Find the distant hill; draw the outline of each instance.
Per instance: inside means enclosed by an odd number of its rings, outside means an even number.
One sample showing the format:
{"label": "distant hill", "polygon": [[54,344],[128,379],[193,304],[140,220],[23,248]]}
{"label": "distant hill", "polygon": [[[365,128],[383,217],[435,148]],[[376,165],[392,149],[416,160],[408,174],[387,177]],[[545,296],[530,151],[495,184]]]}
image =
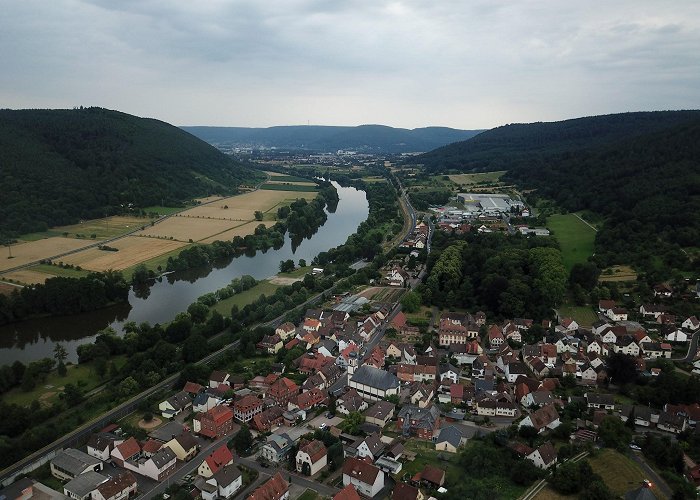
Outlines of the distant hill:
{"label": "distant hill", "polygon": [[284,149],[326,152],[334,152],[338,150],[354,150],[362,152],[391,153],[419,152],[428,151],[447,144],[468,139],[478,134],[481,130],[461,130],[444,127],[429,127],[410,130],[379,125],[363,125],[358,127],[340,126],[282,126],[266,128],[220,127],[205,127],[195,126],[181,127],[186,131],[212,144],[222,147],[269,148],[274,147]]}
{"label": "distant hill", "polygon": [[178,128],[163,122],[98,108],[67,110],[0,110],[0,170],[2,177],[2,202],[0,206],[0,234],[11,235],[44,230],[48,227],[76,222],[80,219],[96,218],[119,212],[122,204],[143,207],[165,203],[178,203],[194,197],[211,193],[235,193],[239,185],[255,175],[210,145]]}
{"label": "distant hill", "polygon": [[487,131],[472,139],[441,148],[411,159],[431,172],[508,170],[503,179],[535,193],[531,196],[552,199],[569,211],[590,210],[603,216],[606,222],[596,237],[596,260],[603,267],[616,263],[633,264],[660,278],[666,277],[672,268],[691,270],[694,264],[680,247],[696,248],[700,236],[700,111],[631,113],[584,118],[559,122],[510,125]]}

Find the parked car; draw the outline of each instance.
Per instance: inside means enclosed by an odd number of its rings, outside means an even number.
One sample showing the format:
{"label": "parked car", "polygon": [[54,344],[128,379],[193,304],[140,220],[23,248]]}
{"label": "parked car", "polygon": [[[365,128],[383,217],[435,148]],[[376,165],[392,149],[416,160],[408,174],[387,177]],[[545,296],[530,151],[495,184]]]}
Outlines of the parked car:
{"label": "parked car", "polygon": [[320,424],[319,427],[320,430],[325,430],[327,428],[327,424],[324,422]]}
{"label": "parked car", "polygon": [[641,451],[641,447],[633,443],[628,446],[633,450],[637,451]]}

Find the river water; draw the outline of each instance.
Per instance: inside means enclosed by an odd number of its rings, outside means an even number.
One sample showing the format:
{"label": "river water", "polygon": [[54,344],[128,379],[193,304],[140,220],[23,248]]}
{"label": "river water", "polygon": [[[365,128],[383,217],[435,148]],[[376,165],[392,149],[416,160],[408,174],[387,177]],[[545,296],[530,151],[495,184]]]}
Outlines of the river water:
{"label": "river water", "polygon": [[165,276],[152,286],[147,298],[139,298],[132,289],[129,294],[129,303],[74,316],[35,319],[0,327],[0,364],[10,364],[16,360],[27,362],[46,357],[52,357],[55,344],[60,342],[68,350],[68,361],[77,362],[76,347],[81,344],[91,342],[99,331],[109,326],[121,333],[124,322],[137,322],[162,323],[172,320],[176,314],[183,311],[201,295],[223,288],[234,278],[247,274],[257,279],[267,278],[276,274],[281,260],[293,259],[297,263],[301,258],[309,262],[321,252],[344,243],[347,239],[367,217],[369,212],[368,203],[364,192],[350,187],[342,187],[334,183],[339,195],[339,202],[335,213],[329,213],[326,223],[311,237],[294,248],[287,234],[284,245],[278,250],[270,249],[265,252],[258,251],[255,256],[240,256],[219,268],[190,270]]}

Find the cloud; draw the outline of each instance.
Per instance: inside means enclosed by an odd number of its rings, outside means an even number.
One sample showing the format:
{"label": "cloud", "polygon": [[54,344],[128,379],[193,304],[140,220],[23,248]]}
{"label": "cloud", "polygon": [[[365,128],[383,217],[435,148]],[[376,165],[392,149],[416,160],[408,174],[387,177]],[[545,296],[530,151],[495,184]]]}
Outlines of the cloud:
{"label": "cloud", "polygon": [[211,0],[205,2],[150,0],[54,0],[50,2],[0,0],[0,65],[0,101],[4,107],[68,107],[76,105],[98,105],[181,124],[260,126],[295,123],[345,124],[380,123],[401,126],[447,125],[462,128],[484,128],[510,122],[563,119],[582,115],[645,109],[694,108],[700,99],[700,69],[696,52],[700,42],[700,6],[691,1],[675,2],[672,9],[653,1],[563,3],[554,1],[425,1]]}

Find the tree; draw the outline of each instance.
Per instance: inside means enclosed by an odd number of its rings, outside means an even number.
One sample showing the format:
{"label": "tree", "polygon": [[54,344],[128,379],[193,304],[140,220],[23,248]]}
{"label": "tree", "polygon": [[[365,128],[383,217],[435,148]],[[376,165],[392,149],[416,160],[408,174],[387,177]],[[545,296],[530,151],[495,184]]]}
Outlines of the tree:
{"label": "tree", "polygon": [[69,407],[73,407],[77,405],[83,401],[84,397],[82,391],[73,384],[69,383],[65,385],[63,393],[61,394],[61,398],[65,401]]}
{"label": "tree", "polygon": [[58,363],[57,368],[57,372],[59,376],[64,377],[67,375],[67,368],[65,364],[61,359]]}
{"label": "tree", "polygon": [[615,494],[612,492],[602,480],[595,480],[587,483],[583,491],[579,495],[579,500],[612,500],[616,498]]}
{"label": "tree", "polygon": [[134,394],[139,391],[139,384],[134,378],[130,376],[121,381],[119,385],[117,390],[118,394],[122,397],[127,397]]}
{"label": "tree", "polygon": [[[338,469],[343,465],[344,461],[344,454],[342,442],[339,441],[329,447],[327,451],[328,458],[328,462],[330,465],[331,471],[334,471]],[[327,434],[331,433],[324,433]]]}
{"label": "tree", "polygon": [[350,434],[355,434],[359,431],[359,427],[364,423],[364,418],[362,414],[358,412],[351,412],[346,418],[340,425],[340,428],[344,431]]}
{"label": "tree", "polygon": [[233,443],[236,450],[240,455],[245,455],[248,453],[251,446],[253,442],[253,438],[248,426],[244,424],[236,435],[233,439]]}
{"label": "tree", "polygon": [[401,304],[403,312],[412,313],[418,311],[420,307],[421,303],[421,295],[414,291],[409,291],[405,293],[401,300]]}
{"label": "tree", "polygon": [[636,364],[634,358],[621,352],[612,353],[607,357],[608,365],[608,372],[611,383],[618,385],[623,385],[632,382],[636,379]]}
{"label": "tree", "polygon": [[294,262],[292,259],[288,259],[284,261],[280,261],[279,270],[283,273],[288,273],[294,270],[295,266]]}
{"label": "tree", "polygon": [[567,495],[577,493],[581,487],[581,478],[579,464],[575,462],[568,461],[558,466],[553,475],[549,480],[553,488],[558,492]]}
{"label": "tree", "polygon": [[598,429],[598,433],[600,438],[604,443],[606,447],[612,448],[624,453],[632,440],[632,431],[624,425],[622,421],[618,418],[613,416],[606,416],[601,422]]}
{"label": "tree", "polygon": [[264,216],[264,213],[261,211],[255,211],[254,216],[257,221],[262,221]]}
{"label": "tree", "polygon": [[207,318],[209,312],[209,308],[201,302],[197,301],[188,306],[187,312],[188,312],[193,323],[200,324],[204,322]]}
{"label": "tree", "polygon": [[585,291],[590,291],[598,285],[598,279],[600,275],[600,271],[595,263],[591,262],[586,262],[584,263],[580,263],[574,264],[570,272],[569,281],[571,285],[580,285]]}
{"label": "tree", "polygon": [[307,265],[306,260],[304,259],[300,259],[298,265],[300,267],[306,267]]}
{"label": "tree", "polygon": [[195,362],[205,357],[209,352],[209,345],[203,336],[197,334],[193,334],[183,343],[182,354],[183,360],[187,363]]}
{"label": "tree", "polygon": [[67,351],[63,345],[59,343],[57,343],[54,347],[53,351],[54,357],[54,358],[58,363],[63,362],[67,359],[68,355]]}
{"label": "tree", "polygon": [[21,387],[23,391],[28,392],[32,391],[36,385],[36,380],[32,370],[25,370],[22,380]]}
{"label": "tree", "polygon": [[303,462],[302,467],[302,474],[309,476],[311,475],[311,470],[310,466],[308,462]]}

